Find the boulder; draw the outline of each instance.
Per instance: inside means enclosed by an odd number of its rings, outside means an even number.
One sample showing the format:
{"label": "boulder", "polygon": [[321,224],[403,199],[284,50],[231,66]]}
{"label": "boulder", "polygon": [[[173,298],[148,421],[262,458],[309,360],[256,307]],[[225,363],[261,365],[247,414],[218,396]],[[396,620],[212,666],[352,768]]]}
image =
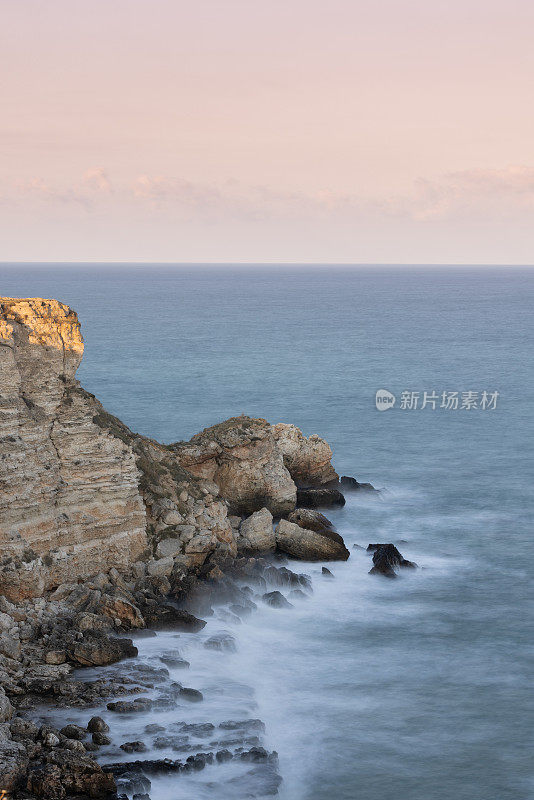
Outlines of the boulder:
{"label": "boulder", "polygon": [[321,533],[328,532],[334,530],[333,524],[324,515],[317,511],[304,508],[297,508],[287,516],[289,521],[298,525],[303,528]]}
{"label": "boulder", "polygon": [[279,423],[273,426],[274,434],[279,450],[282,452],[284,463],[297,487],[320,487],[338,480],[338,475],[331,463],[332,451],[327,442],[316,434],[306,437],[295,425]]}
{"label": "boulder", "polygon": [[330,488],[328,489],[299,489],[297,493],[297,506],[302,506],[303,508],[312,509],[328,507],[341,506],[345,505],[345,499],[342,493],[336,489]]}
{"label": "boulder", "polygon": [[344,544],[342,537],[333,531],[322,533],[305,529],[294,523],[282,519],[277,526],[275,533],[276,537],[277,549],[295,558],[310,561],[337,560],[347,560],[350,554]]}
{"label": "boulder", "polygon": [[368,574],[380,574],[389,578],[397,578],[395,567],[414,568],[418,566],[413,562],[406,560],[392,543],[385,543],[383,544],[370,544],[367,548],[369,552],[373,552],[373,567]]}
{"label": "boulder", "polygon": [[94,632],[86,632],[83,640],[75,643],[69,654],[71,658],[74,662],[84,666],[101,666],[111,664],[119,661],[124,658],[137,656],[138,651],[130,639],[120,639],[110,638],[105,635]]}
{"label": "boulder", "polygon": [[276,549],[276,541],[273,526],[273,517],[270,511],[266,508],[262,508],[241,522],[237,540],[238,554],[249,555],[273,551]]}

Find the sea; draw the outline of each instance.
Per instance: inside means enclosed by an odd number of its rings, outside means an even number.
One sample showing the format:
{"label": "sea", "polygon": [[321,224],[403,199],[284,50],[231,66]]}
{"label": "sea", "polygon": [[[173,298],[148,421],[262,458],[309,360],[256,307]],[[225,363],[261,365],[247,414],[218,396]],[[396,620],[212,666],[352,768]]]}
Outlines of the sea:
{"label": "sea", "polygon": [[[296,425],[307,435],[317,433],[331,444],[336,470],[382,489],[379,495],[349,494],[344,508],[326,512],[352,552],[348,562],[327,564],[334,577],[322,574],[322,564],[289,563],[294,571],[309,574],[314,593],[290,600],[292,607],[278,610],[257,601],[258,610],[242,620],[218,608],[199,634],[164,632],[138,639],[138,665],[160,665],[174,653],[189,662],[189,669],[167,667],[170,679],[202,691],[203,702],[159,707],[133,718],[97,709],[109,723],[114,744],[99,753],[101,763],[136,758],[175,758],[224,746],[240,728],[223,727],[231,720],[250,732],[261,729],[261,745],[279,755],[274,771],[238,758],[197,771],[151,777],[150,800],[236,800],[274,796],[284,800],[530,800],[534,798],[533,563],[534,269],[489,267],[225,265],[1,264],[0,295],[55,297],[79,312],[86,351],[78,373],[80,383],[134,430],[165,442],[184,440],[206,427],[241,413]],[[420,568],[403,571],[395,581],[372,575],[368,543],[391,542]],[[236,647],[216,651],[203,645],[207,638],[223,630],[232,637]],[[116,746],[129,738],[143,740],[147,751],[130,757]],[[178,735],[176,747],[155,749],[155,739],[172,731]],[[377,406],[376,395],[391,399]],[[131,798],[136,787],[122,786]]]}

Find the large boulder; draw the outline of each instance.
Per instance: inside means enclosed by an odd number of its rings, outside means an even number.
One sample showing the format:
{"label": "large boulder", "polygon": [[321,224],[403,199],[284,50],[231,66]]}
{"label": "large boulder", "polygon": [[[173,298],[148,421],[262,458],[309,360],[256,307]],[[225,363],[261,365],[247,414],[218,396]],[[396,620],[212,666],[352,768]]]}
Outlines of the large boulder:
{"label": "large boulder", "polygon": [[273,426],[274,435],[279,449],[282,453],[284,462],[291,476],[298,487],[320,487],[338,480],[338,475],[331,463],[332,451],[327,442],[316,434],[307,437],[294,425],[283,423],[279,423]]}
{"label": "large boulder", "polygon": [[298,508],[288,515],[288,520],[298,525],[303,528],[320,533],[325,533],[335,530],[330,520],[318,511],[309,509]]}
{"label": "large boulder", "polygon": [[267,508],[264,508],[259,511],[255,512],[241,523],[237,543],[239,554],[254,554],[274,551],[276,548],[276,540],[273,528],[273,516]]}
{"label": "large boulder", "polygon": [[277,549],[295,558],[308,561],[339,560],[347,560],[350,554],[341,536],[333,531],[321,533],[305,529],[283,518],[279,523],[275,532]]}
{"label": "large boulder", "polygon": [[296,487],[286,466],[271,425],[265,420],[243,416],[232,418],[202,431],[186,443],[178,443],[171,448],[183,467],[195,476],[215,482],[219,489],[220,495],[228,501],[230,514],[250,514],[265,507],[274,515],[286,514],[294,509],[296,500]]}

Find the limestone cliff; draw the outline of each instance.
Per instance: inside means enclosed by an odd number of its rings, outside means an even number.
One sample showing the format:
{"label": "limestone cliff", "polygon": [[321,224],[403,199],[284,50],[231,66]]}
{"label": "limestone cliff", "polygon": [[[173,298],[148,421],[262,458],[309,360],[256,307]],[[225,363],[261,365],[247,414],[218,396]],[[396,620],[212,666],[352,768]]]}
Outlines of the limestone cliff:
{"label": "limestone cliff", "polygon": [[77,315],[66,306],[54,300],[0,298],[0,543],[2,550],[2,573],[0,577],[0,591],[13,597],[34,595],[75,575],[82,577],[111,566],[122,568],[140,556],[146,547],[145,509],[138,490],[139,473],[132,451],[121,440],[109,435],[93,422],[93,410],[84,395],[72,392],[76,385],[74,375],[83,355],[83,342]]}
{"label": "limestone cliff", "polygon": [[99,402],[76,382],[75,373],[84,352],[77,314],[56,300],[0,298],[0,593],[14,600],[37,595],[62,583],[108,571],[114,567],[124,572],[141,560],[149,575],[164,580],[177,570],[213,569],[237,555],[239,519],[229,520],[228,513],[244,516],[265,508],[275,516],[285,516],[295,508],[298,486],[323,486],[338,478],[330,462],[332,453],[326,442],[315,435],[307,438],[293,425],[271,425],[264,420],[240,416],[208,428],[188,441],[166,446],[132,432],[118,419],[108,414]]}

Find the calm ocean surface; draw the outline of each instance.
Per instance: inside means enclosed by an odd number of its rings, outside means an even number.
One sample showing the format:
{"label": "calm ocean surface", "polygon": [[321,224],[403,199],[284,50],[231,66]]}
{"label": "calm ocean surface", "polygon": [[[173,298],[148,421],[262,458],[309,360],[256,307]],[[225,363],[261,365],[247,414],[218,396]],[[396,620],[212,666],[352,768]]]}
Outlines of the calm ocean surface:
{"label": "calm ocean surface", "polygon": [[[315,594],[286,612],[263,607],[243,625],[224,624],[237,638],[237,654],[212,653],[201,647],[199,638],[180,637],[179,647],[191,663],[187,684],[202,689],[206,701],[190,712],[196,721],[235,718],[236,710],[266,722],[265,744],[280,753],[281,800],[459,800],[527,800],[534,797],[533,596],[533,340],[534,270],[336,268],[5,267],[0,266],[0,295],[56,297],[72,306],[80,316],[87,349],[78,374],[81,383],[133,429],[167,442],[188,438],[204,427],[239,413],[297,424],[306,434],[317,432],[332,445],[337,471],[388,489],[378,501],[349,497],[345,509],[329,514],[351,549],[349,562],[331,565],[335,581],[322,579],[319,565],[296,566],[312,575]],[[230,767],[213,766],[193,778],[153,781],[151,800],[263,797],[261,790],[240,782]],[[401,392],[484,392],[499,392],[496,409],[401,409]],[[369,576],[370,558],[351,545],[395,541],[403,554],[425,568],[393,582]],[[398,397],[394,408],[382,414],[375,409],[375,391],[386,388]],[[154,658],[164,636],[140,641],[140,658]]]}

